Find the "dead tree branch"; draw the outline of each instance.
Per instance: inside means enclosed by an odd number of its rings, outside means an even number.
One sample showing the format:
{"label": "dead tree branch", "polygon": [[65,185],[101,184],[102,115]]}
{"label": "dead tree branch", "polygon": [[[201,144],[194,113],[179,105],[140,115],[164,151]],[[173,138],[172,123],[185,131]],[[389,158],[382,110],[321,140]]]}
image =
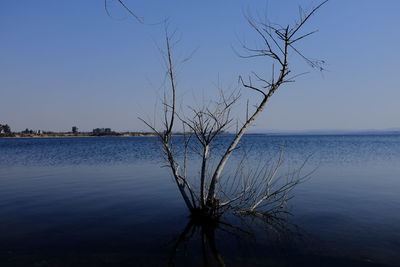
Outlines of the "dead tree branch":
{"label": "dead tree branch", "polygon": [[[293,43],[298,41],[312,34],[313,32],[300,36],[296,35],[314,13],[328,1],[324,1],[304,16],[302,16],[296,25],[279,28],[271,24],[262,23],[258,23],[250,17],[246,17],[249,24],[262,39],[264,46],[262,49],[243,47],[247,53],[245,57],[250,57],[261,56],[273,60],[272,74],[269,80],[260,78],[260,75],[255,75],[261,85],[257,86],[252,83],[250,78],[246,84],[241,76],[239,79],[243,87],[256,91],[261,94],[261,100],[252,114],[244,123],[226,150],[214,172],[208,191],[207,202],[211,206],[216,196],[216,187],[218,183],[225,165],[241,139],[250,126],[264,109],[268,101],[281,85],[291,81],[288,76],[291,71],[289,64],[289,54],[291,49],[307,61],[312,67],[320,67],[320,62],[315,62],[309,59],[296,49],[294,48]],[[279,74],[275,78],[274,64],[279,65]],[[323,70],[321,66],[319,70]]]}

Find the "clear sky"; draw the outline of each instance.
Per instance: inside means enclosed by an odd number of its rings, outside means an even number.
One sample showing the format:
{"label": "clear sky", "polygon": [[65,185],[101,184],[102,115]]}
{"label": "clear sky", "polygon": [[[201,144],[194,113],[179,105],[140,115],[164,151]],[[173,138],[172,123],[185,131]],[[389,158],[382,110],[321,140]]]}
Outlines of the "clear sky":
{"label": "clear sky", "polygon": [[[157,47],[163,45],[163,26],[141,25],[115,4],[111,6],[112,19],[106,14],[102,0],[71,0],[65,1],[43,0],[1,0],[0,5],[0,123],[8,123],[12,129],[18,131],[27,128],[48,130],[69,131],[74,124],[81,130],[89,130],[99,127],[110,127],[116,130],[145,130],[144,125],[136,117],[152,116],[159,94],[163,76],[162,59]],[[296,83],[280,88],[252,130],[373,129],[400,128],[400,88],[399,84],[400,40],[400,0],[331,0],[309,23],[307,29],[319,29],[318,33],[305,40],[300,46],[306,55],[327,61],[327,71],[322,74],[314,71],[298,79]],[[246,23],[242,13],[248,10],[258,16],[267,16],[269,20],[283,24],[291,23],[297,18],[299,5],[308,10],[320,1],[277,0],[181,1],[175,0],[126,0],[127,4],[149,24],[170,17],[170,27],[178,30],[181,40],[176,50],[177,55],[184,55],[197,48],[192,59],[179,71],[179,88],[180,100],[189,103],[212,97],[215,93],[218,80],[223,87],[236,86],[238,74],[246,75],[252,71],[262,73],[270,68],[268,62],[245,60],[237,57],[231,47],[239,47],[238,39],[244,39],[250,44],[256,42],[257,38]],[[296,74],[310,70],[307,65],[294,58],[292,69]],[[243,92],[244,97],[255,99],[252,92]]]}

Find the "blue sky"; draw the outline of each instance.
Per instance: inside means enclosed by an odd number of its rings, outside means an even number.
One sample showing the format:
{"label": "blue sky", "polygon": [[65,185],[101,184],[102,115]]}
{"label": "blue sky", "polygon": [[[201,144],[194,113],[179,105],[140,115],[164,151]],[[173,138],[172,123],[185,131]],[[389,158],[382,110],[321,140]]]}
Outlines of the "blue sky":
{"label": "blue sky", "polygon": [[[91,1],[73,0],[64,1],[42,0],[2,0],[0,6],[0,123],[8,123],[12,129],[17,131],[27,128],[49,130],[69,130],[74,124],[84,131],[99,127],[110,127],[116,130],[146,130],[137,117],[151,117],[162,90],[163,70],[162,59],[157,46],[163,46],[163,26],[141,25],[115,4],[111,4],[112,19],[106,14],[102,0]],[[305,40],[300,46],[306,55],[327,61],[327,71],[321,74],[312,70],[298,58],[293,58],[292,71],[296,73],[311,71],[308,75],[297,78],[297,82],[284,87],[272,98],[267,108],[252,130],[373,129],[400,128],[400,88],[398,79],[400,56],[398,47],[400,42],[399,1],[357,0],[352,1],[332,0],[311,19],[306,29],[319,29],[318,33]],[[161,0],[126,0],[127,4],[149,24],[170,17],[170,28],[177,29],[181,40],[175,51],[179,58],[197,49],[193,57],[179,72],[179,100],[184,104],[197,103],[215,96],[217,82],[225,88],[236,87],[238,75],[246,75],[253,71],[263,73],[269,70],[269,62],[257,60],[245,60],[237,57],[231,47],[239,47],[238,39],[245,40],[250,44],[258,42],[257,38],[246,23],[242,13],[249,11],[254,14],[282,24],[292,23],[297,17],[299,4],[307,10],[319,3],[318,1],[270,0],[193,1]],[[256,99],[254,93],[242,91],[243,98]]]}

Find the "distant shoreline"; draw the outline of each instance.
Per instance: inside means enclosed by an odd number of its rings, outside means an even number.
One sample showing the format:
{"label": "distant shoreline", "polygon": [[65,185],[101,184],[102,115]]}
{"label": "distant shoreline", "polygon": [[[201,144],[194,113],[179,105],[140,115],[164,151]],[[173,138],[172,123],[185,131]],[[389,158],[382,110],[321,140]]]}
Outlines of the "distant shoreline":
{"label": "distant shoreline", "polygon": [[80,138],[101,137],[155,137],[156,135],[152,133],[147,133],[139,134],[135,133],[133,134],[113,134],[101,135],[81,134],[16,134],[5,136],[0,136],[0,138]]}
{"label": "distant shoreline", "polygon": [[[44,138],[86,138],[109,137],[157,137],[156,133],[120,133],[99,135],[87,133],[88,134],[74,134],[70,133],[60,134],[26,134],[16,133],[18,134],[6,135],[8,136],[0,135],[0,138],[35,138],[39,139]],[[342,132],[338,132],[332,131],[334,132],[281,132],[259,133],[248,133],[244,135],[249,136],[336,136],[334,135],[340,136],[373,135],[400,135],[400,131],[378,131]],[[231,136],[235,133],[224,133],[223,135],[227,136]],[[177,133],[172,136],[182,136],[182,133]]]}

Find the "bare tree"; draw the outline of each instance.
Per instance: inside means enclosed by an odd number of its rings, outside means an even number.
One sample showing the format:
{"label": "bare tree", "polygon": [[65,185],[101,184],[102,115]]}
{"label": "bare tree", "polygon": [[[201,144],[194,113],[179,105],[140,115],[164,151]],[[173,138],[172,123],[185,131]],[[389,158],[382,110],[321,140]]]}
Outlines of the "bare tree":
{"label": "bare tree", "polygon": [[[163,125],[162,130],[158,130],[156,126],[144,120],[141,120],[155,132],[161,142],[165,157],[179,191],[192,215],[203,217],[219,217],[225,210],[233,210],[238,213],[247,213],[265,215],[281,212],[286,203],[290,198],[289,192],[308,176],[301,176],[301,168],[281,176],[280,171],[283,161],[283,152],[276,161],[245,174],[241,164],[233,175],[225,177],[228,186],[224,187],[220,186],[223,172],[226,165],[233,152],[237,149],[240,141],[248,129],[262,112],[270,99],[279,88],[286,83],[293,82],[296,75],[290,76],[291,70],[289,62],[289,54],[296,54],[305,60],[311,67],[323,70],[322,66],[323,62],[312,60],[304,55],[295,45],[315,32],[301,33],[302,28],[312,15],[328,1],[324,1],[307,13],[301,13],[299,20],[294,25],[280,26],[271,23],[259,22],[250,16],[246,17],[249,24],[259,37],[262,43],[262,47],[256,48],[249,47],[243,43],[244,54],[238,54],[244,58],[262,57],[272,61],[271,77],[263,77],[255,72],[247,79],[239,76],[239,82],[242,87],[256,92],[260,95],[259,102],[251,112],[246,106],[246,116],[244,122],[237,126],[237,130],[231,141],[224,149],[214,168],[210,168],[211,151],[219,135],[224,132],[236,122],[232,116],[232,108],[237,102],[240,96],[236,93],[226,94],[221,90],[219,99],[199,108],[189,107],[191,115],[187,116],[177,111],[176,96],[177,92],[176,77],[176,63],[173,56],[173,37],[166,32],[166,48],[164,53],[167,69],[167,74],[170,90],[170,97],[164,96],[163,103]],[[199,177],[191,178],[187,171],[187,156],[194,138],[196,145],[195,151],[201,158]],[[184,131],[183,152],[183,161],[178,161],[177,151],[172,140],[174,126],[180,121],[188,131]]]}

